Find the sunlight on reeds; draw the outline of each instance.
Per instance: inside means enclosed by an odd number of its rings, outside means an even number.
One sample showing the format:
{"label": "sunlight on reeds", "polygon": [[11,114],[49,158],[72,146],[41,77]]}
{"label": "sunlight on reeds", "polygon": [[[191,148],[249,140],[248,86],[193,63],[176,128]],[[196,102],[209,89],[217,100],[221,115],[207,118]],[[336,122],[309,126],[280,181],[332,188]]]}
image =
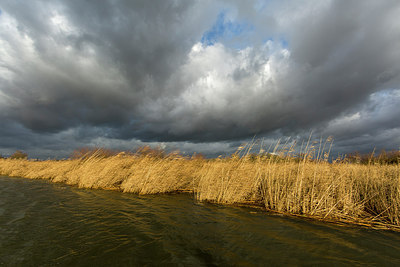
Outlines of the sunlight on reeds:
{"label": "sunlight on reeds", "polygon": [[332,139],[316,141],[309,140],[299,145],[292,141],[279,142],[273,147],[265,148],[261,141],[241,146],[236,153],[226,158],[206,159],[200,156],[184,157],[176,153],[166,154],[162,151],[145,147],[134,153],[116,153],[104,150],[87,151],[67,160],[32,161],[24,159],[0,159],[0,175],[40,179],[48,179],[54,182],[60,182],[85,188],[98,188],[142,194],[150,194],[180,192],[192,192],[196,200],[218,203],[256,205],[271,211],[332,221],[349,222],[379,228],[400,229],[400,168],[398,163],[388,164],[379,161],[363,164],[344,158],[329,160],[329,154],[332,144]]}

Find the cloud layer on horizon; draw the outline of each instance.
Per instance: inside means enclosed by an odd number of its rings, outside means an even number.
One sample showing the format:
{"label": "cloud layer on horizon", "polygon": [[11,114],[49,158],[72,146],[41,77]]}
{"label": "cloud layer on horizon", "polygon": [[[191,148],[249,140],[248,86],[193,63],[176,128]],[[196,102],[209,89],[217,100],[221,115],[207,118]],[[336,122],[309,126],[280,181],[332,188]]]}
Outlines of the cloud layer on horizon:
{"label": "cloud layer on horizon", "polygon": [[237,142],[253,137],[302,136],[311,130],[320,135],[334,135],[338,148],[344,151],[369,150],[373,148],[397,149],[400,144],[400,49],[400,22],[397,17],[400,11],[399,1],[256,1],[160,1],[156,2],[119,0],[111,2],[79,1],[37,1],[26,3],[2,0],[0,6],[0,152],[21,148],[43,155],[87,144],[116,147],[165,142],[186,150],[210,153],[230,150]]}

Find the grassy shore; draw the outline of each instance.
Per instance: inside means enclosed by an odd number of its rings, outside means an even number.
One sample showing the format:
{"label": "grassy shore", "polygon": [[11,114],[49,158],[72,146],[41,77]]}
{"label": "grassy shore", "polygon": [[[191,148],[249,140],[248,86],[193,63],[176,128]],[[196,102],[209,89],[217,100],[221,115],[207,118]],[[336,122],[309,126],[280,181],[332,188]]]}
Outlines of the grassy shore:
{"label": "grassy shore", "polygon": [[[245,152],[242,156],[237,153],[228,158],[206,159],[199,157],[188,158],[173,154],[165,156],[151,154],[128,154],[122,153],[106,157],[98,153],[76,159],[62,160],[32,161],[24,159],[0,159],[0,175],[40,179],[47,179],[53,182],[59,182],[86,188],[97,188],[142,194],[151,194],[177,192],[191,192],[197,200],[225,204],[234,204],[259,206],[270,211],[331,221],[352,223],[376,228],[400,230],[400,164],[356,164],[343,160],[328,162],[324,153],[320,152],[312,157],[307,153],[295,158],[288,153],[274,156],[264,154],[254,155]],[[291,152],[290,148],[285,150]]]}

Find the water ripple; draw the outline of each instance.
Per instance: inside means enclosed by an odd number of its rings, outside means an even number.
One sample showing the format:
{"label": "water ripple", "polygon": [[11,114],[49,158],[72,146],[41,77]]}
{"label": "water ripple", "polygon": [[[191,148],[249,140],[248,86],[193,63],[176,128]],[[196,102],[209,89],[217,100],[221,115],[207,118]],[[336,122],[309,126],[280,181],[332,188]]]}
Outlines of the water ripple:
{"label": "water ripple", "polygon": [[141,196],[109,191],[81,189],[58,184],[52,184],[45,181],[0,177],[0,264],[9,265],[49,266],[58,265],[65,266],[150,265],[154,266],[167,265],[199,266],[218,265],[310,265],[331,264],[340,265],[387,264],[400,264],[400,233],[362,229],[357,227],[342,227],[334,225],[273,215],[253,209],[195,203],[191,195],[159,195]]}

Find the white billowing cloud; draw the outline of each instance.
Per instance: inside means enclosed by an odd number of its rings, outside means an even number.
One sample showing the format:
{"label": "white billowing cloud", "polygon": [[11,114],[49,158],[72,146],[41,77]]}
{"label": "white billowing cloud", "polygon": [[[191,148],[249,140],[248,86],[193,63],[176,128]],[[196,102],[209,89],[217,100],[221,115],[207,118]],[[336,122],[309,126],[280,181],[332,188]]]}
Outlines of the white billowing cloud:
{"label": "white billowing cloud", "polygon": [[78,34],[79,32],[80,31],[69,22],[67,17],[60,13],[56,11],[55,11],[50,18],[50,25],[52,28],[52,33],[55,35],[60,34],[58,35],[64,36],[62,35]]}
{"label": "white billowing cloud", "polygon": [[[206,121],[216,121],[223,125],[235,125],[239,127],[249,127],[258,128],[257,121],[264,117],[269,117],[274,110],[284,99],[289,92],[280,87],[284,83],[283,78],[288,75],[291,70],[290,51],[273,41],[269,41],[259,48],[250,47],[240,50],[230,49],[219,43],[212,46],[206,46],[199,43],[195,44],[188,55],[187,62],[181,66],[167,82],[167,88],[182,88],[173,95],[167,95],[163,99],[143,105],[143,114],[159,114],[155,121],[159,123],[166,121],[171,123],[170,132],[183,133],[197,131],[204,127],[210,127]],[[197,124],[199,128],[192,128]]]}

